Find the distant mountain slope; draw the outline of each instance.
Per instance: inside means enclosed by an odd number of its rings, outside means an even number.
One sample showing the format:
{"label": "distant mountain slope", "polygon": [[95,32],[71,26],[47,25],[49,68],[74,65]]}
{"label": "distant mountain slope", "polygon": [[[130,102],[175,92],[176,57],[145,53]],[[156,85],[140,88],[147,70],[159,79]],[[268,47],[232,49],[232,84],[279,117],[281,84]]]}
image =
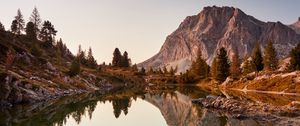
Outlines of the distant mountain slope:
{"label": "distant mountain slope", "polygon": [[237,48],[241,57],[243,57],[250,54],[257,40],[263,48],[265,46],[268,40],[272,40],[280,58],[287,56],[291,48],[296,45],[296,43],[300,41],[300,36],[291,28],[279,22],[263,22],[251,16],[246,14],[238,8],[228,7],[218,7],[215,6],[211,7],[206,7],[198,14],[193,16],[189,16],[180,24],[179,28],[166,38],[165,42],[158,53],[151,58],[139,64],[139,66],[148,67],[175,66],[179,67],[179,72],[184,72],[196,57],[197,50],[200,48],[204,59],[210,64],[213,58],[216,54],[216,50],[223,46],[228,50],[229,58],[232,54],[233,48]]}

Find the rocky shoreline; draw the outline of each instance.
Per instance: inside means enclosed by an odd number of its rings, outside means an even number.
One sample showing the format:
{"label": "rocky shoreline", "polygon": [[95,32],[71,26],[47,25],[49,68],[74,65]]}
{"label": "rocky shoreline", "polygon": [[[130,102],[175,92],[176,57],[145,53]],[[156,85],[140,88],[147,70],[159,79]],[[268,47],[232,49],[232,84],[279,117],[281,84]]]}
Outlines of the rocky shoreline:
{"label": "rocky shoreline", "polygon": [[104,91],[111,90],[113,87],[108,81],[104,80],[98,82],[97,85],[92,85],[87,89],[74,88],[68,89],[61,88],[57,87],[53,88],[45,87],[41,86],[37,87],[13,75],[9,74],[2,73],[0,76],[1,87],[0,88],[0,107],[3,108],[11,107],[15,105],[22,104],[32,104],[41,102],[45,102],[61,98],[62,97],[76,95],[86,93],[91,93],[96,91],[101,92],[102,90]]}
{"label": "rocky shoreline", "polygon": [[201,98],[192,100],[192,103],[196,104],[200,106],[208,109],[212,109],[216,111],[220,111],[224,113],[224,112],[230,115],[234,118],[239,119],[244,119],[251,118],[263,124],[274,123],[272,124],[280,125],[284,125],[288,124],[293,125],[299,125],[300,121],[298,121],[300,118],[300,108],[299,110],[300,103],[296,102],[293,102],[288,105],[284,106],[275,106],[268,104],[259,102],[254,102],[246,100],[239,100],[231,98],[227,98],[219,96],[218,97],[214,96],[208,96],[205,98]]}

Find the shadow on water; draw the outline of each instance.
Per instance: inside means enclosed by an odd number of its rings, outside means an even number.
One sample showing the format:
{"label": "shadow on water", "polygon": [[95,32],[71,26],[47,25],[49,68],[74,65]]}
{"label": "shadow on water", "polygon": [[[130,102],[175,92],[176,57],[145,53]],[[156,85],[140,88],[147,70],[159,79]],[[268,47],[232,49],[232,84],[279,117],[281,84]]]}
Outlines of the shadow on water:
{"label": "shadow on water", "polygon": [[[259,125],[259,123],[253,119],[249,118],[243,119],[237,119],[226,113],[199,107],[191,102],[192,99],[203,98],[213,94],[211,92],[196,86],[165,85],[167,86],[150,86],[145,89],[129,88],[122,88],[103,93],[97,93],[83,94],[75,96],[68,96],[63,98],[42,103],[38,103],[30,105],[20,105],[5,109],[0,107],[0,126],[7,126],[49,126],[53,125],[58,126],[66,125],[68,118],[74,119],[79,126],[82,120],[86,115],[91,120],[95,119],[98,117],[92,118],[98,104],[111,104],[113,109],[114,118],[125,118],[126,122],[126,115],[130,114],[128,109],[135,109],[130,105],[138,99],[142,99],[146,102],[159,109],[160,113],[156,116],[160,116],[162,115],[165,121],[163,124],[174,126],[186,126],[207,125],[212,126],[237,125]],[[213,93],[215,95],[234,97],[238,99],[247,100],[258,102],[267,102],[276,105],[286,105],[293,101],[300,101],[299,97],[280,96],[252,93],[248,93],[246,94],[242,92],[232,91],[226,91],[222,93]],[[125,116],[121,117],[122,112]]]}

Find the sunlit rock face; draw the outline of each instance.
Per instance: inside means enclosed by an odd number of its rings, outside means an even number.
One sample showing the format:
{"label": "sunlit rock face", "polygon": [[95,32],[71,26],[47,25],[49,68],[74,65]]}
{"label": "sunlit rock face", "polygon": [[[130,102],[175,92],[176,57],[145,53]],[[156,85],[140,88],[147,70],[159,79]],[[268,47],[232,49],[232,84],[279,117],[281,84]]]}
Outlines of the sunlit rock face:
{"label": "sunlit rock face", "polygon": [[191,63],[196,57],[199,48],[202,52],[202,56],[210,65],[213,58],[216,54],[219,48],[224,47],[227,49],[229,57],[231,58],[233,54],[233,49],[237,48],[241,58],[247,55],[249,56],[257,41],[263,48],[269,40],[272,40],[280,58],[287,56],[292,47],[294,47],[300,39],[300,35],[295,32],[294,30],[280,22],[264,22],[244,13],[244,12],[237,8],[229,7],[218,7],[215,6],[211,7],[205,7],[199,14],[192,16],[188,16],[173,33],[168,36],[165,41],[158,54],[138,65],[147,68],[151,67],[174,66],[172,67],[178,66],[179,72],[185,72],[189,67]]}

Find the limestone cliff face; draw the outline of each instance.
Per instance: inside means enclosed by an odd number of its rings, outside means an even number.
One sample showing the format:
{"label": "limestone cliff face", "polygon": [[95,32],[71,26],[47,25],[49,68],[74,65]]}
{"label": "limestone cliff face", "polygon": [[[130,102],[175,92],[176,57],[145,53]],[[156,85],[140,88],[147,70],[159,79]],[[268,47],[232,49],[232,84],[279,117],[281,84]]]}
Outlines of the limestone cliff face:
{"label": "limestone cliff face", "polygon": [[254,47],[256,42],[259,42],[262,48],[265,46],[268,40],[272,40],[280,58],[287,56],[291,48],[297,44],[300,39],[300,35],[296,33],[293,29],[279,22],[263,22],[251,16],[246,14],[238,8],[228,7],[217,7],[215,6],[211,7],[205,7],[199,14],[192,16],[188,16],[180,25],[177,30],[167,37],[165,42],[158,53],[158,54],[138,65],[146,68],[150,67],[173,66],[178,66],[179,72],[183,72],[188,68],[192,61],[196,58],[197,50],[201,49],[203,58],[210,64],[218,49],[224,46],[227,50],[230,58],[234,48],[237,48],[241,56],[250,55],[252,50]]}

